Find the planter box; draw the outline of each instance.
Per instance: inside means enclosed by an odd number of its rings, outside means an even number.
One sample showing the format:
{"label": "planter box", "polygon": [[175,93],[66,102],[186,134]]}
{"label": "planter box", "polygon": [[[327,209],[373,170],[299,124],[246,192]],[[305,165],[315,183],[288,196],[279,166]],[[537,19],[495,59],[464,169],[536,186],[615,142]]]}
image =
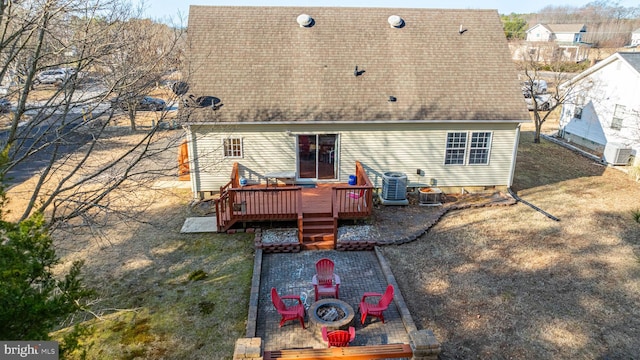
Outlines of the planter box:
{"label": "planter box", "polygon": [[442,205],[441,201],[442,191],[438,188],[426,187],[422,187],[424,188],[419,188],[419,206],[438,206]]}

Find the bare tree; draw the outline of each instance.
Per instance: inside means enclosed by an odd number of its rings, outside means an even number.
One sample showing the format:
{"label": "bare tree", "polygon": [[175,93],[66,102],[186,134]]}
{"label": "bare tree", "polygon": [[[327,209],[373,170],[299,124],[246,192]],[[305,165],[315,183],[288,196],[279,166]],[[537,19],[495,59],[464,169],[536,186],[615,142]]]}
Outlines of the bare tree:
{"label": "bare tree", "polygon": [[[25,165],[36,165],[36,177],[28,194],[21,195],[28,200],[18,219],[25,219],[35,212],[46,213],[52,226],[78,218],[90,220],[109,211],[114,201],[114,191],[129,186],[134,187],[159,174],[172,174],[176,162],[157,162],[152,159],[177,145],[162,137],[159,125],[167,113],[162,111],[156,126],[136,133],[135,110],[128,115],[137,140],[120,153],[110,152],[115,133],[111,123],[120,110],[109,106],[111,100],[125,94],[144,94],[158,84],[161,72],[177,65],[175,47],[180,36],[164,25],[157,28],[154,23],[136,20],[140,13],[123,0],[33,0],[33,1],[0,1],[0,77],[6,96],[14,105],[11,112],[3,116],[6,122],[0,134],[0,145],[10,160],[0,170],[6,179],[16,178]],[[34,86],[42,70],[63,69],[65,76],[52,84]]]}
{"label": "bare tree", "polygon": [[[550,71],[541,71],[537,61],[531,56],[527,59],[523,59],[519,63],[521,73],[523,77],[522,88],[523,95],[529,104],[529,108],[532,112],[535,129],[534,143],[540,143],[540,138],[542,126],[553,112],[562,107],[566,102],[570,101],[571,88],[558,86],[570,79],[570,74],[564,71],[562,66],[564,62],[558,61],[547,62],[547,66]],[[542,82],[547,85],[542,87]]]}
{"label": "bare tree", "polygon": [[136,129],[135,119],[138,108],[139,100],[151,90],[160,84],[164,75],[170,70],[178,67],[179,57],[177,45],[180,37],[180,33],[164,24],[155,23],[148,19],[131,19],[111,31],[111,35],[118,44],[117,51],[112,51],[106,56],[101,59],[101,64],[109,75],[105,77],[107,84],[113,88],[118,102],[125,105],[124,109],[128,114],[132,131]]}

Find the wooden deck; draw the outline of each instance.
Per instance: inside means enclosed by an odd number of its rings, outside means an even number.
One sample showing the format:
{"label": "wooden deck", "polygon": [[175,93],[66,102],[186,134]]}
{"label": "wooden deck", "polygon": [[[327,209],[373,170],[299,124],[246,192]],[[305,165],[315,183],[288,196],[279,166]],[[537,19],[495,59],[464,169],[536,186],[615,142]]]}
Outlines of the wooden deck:
{"label": "wooden deck", "polygon": [[302,187],[302,207],[303,213],[312,213],[316,212],[321,213],[332,213],[332,204],[331,199],[333,186],[349,186],[345,183],[332,183],[330,184],[324,183],[322,184],[317,184],[315,188],[310,188]]}
{"label": "wooden deck", "polygon": [[226,231],[239,222],[260,221],[296,221],[298,225],[300,245],[307,249],[322,249],[335,248],[338,220],[365,218],[370,216],[373,197],[373,186],[359,163],[356,163],[357,184],[353,186],[343,183],[321,183],[312,188],[299,186],[264,184],[251,185],[240,187],[238,181],[238,164],[234,165],[230,182],[220,190],[220,198],[216,201],[217,225],[219,231]]}

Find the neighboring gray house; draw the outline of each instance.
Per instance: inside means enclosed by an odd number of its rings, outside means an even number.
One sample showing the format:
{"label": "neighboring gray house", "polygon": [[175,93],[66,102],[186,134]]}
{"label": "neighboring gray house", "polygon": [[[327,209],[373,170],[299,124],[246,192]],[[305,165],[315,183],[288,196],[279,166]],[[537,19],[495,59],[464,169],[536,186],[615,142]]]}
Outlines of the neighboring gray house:
{"label": "neighboring gray house", "polygon": [[381,186],[382,174],[391,171],[406,173],[410,184],[417,186],[436,185],[444,190],[453,191],[506,187],[512,184],[521,123],[530,121],[498,13],[493,10],[454,10],[363,8],[190,6],[189,25],[188,77],[189,92],[196,97],[214,96],[216,106],[197,109],[180,109],[188,133],[192,187],[195,194],[217,190],[229,181],[233,163],[240,164],[240,173],[251,183],[265,182],[268,174],[278,173],[296,183],[347,182],[359,160],[376,186]]}
{"label": "neighboring gray house", "polygon": [[[640,53],[615,53],[560,86],[567,92],[567,100],[563,106],[560,122],[560,136],[567,140],[590,149],[602,155],[607,162],[613,164],[626,164],[630,156],[637,154],[640,149],[640,83]],[[636,155],[635,164],[640,164]]]}

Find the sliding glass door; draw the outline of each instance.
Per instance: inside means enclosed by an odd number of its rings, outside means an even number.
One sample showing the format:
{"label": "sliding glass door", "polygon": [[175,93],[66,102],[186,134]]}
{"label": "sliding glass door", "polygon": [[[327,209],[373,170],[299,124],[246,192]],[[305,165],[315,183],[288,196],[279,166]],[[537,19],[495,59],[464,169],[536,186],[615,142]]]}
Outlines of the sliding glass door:
{"label": "sliding glass door", "polygon": [[298,173],[300,179],[319,180],[327,180],[336,179],[337,171],[337,152],[337,134],[311,134],[307,135],[297,135],[298,149]]}

